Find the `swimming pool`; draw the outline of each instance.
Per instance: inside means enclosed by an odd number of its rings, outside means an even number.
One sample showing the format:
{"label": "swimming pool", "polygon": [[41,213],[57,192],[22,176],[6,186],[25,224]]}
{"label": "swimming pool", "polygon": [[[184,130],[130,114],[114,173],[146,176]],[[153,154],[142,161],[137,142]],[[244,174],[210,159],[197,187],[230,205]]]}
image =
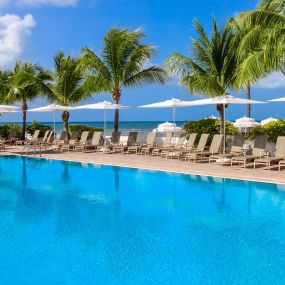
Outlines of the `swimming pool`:
{"label": "swimming pool", "polygon": [[284,284],[285,276],[285,192],[280,191],[283,186],[234,180],[115,167],[9,156],[0,158],[0,284],[99,284],[110,285],[187,284]]}

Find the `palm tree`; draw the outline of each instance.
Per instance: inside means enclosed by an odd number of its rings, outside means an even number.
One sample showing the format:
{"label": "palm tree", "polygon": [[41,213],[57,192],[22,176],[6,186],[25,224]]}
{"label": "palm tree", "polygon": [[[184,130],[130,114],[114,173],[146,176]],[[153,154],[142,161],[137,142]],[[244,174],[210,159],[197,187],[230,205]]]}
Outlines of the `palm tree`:
{"label": "palm tree", "polygon": [[[252,47],[249,48],[243,44],[245,39],[249,34],[250,36],[251,28],[245,25],[245,23],[239,23],[238,19],[229,19],[229,23],[231,24],[232,28],[234,31],[234,42],[232,45],[233,52],[235,52],[238,58],[239,64],[239,65],[250,55],[252,51]],[[243,81],[235,82],[236,86],[236,87],[239,91],[242,88],[244,88],[246,96],[246,97],[249,101],[251,98],[251,82],[246,78],[245,77]],[[250,102],[247,106],[247,116],[251,118],[251,105]],[[239,74],[239,69],[237,69],[237,77]]]}
{"label": "palm tree", "polygon": [[[55,55],[54,60],[55,68],[52,85],[51,87],[52,91],[52,96],[50,96],[50,100],[64,106],[68,106],[79,102],[87,97],[90,93],[83,88],[83,73],[79,66],[79,58],[74,58],[69,55],[65,56],[63,52],[60,52]],[[68,123],[70,115],[69,111],[62,111],[62,119],[64,123],[64,127],[68,134]]]}
{"label": "palm tree", "polygon": [[[220,96],[226,93],[228,89],[234,88],[235,74],[236,76],[237,59],[232,46],[235,40],[233,30],[230,24],[228,22],[223,28],[219,28],[215,19],[213,19],[213,32],[209,38],[199,22],[195,19],[195,28],[198,35],[197,39],[193,40],[191,50],[192,52],[190,57],[185,56],[178,53],[174,53],[167,59],[166,64],[171,73],[175,73],[181,76],[181,83],[187,87],[193,94],[203,94],[210,97]],[[218,104],[219,105],[216,106],[221,118],[220,131],[223,135],[224,118],[223,105]]]}
{"label": "palm tree", "polygon": [[248,55],[239,66],[237,81],[238,85],[243,85],[247,81],[253,83],[257,82],[261,78],[268,76],[274,71],[279,71],[283,72],[284,68],[285,58],[285,0],[263,0],[259,2],[256,10],[254,10],[242,13],[238,18],[240,24],[248,27],[248,32],[242,40],[240,44],[240,50],[244,49],[250,51]]}
{"label": "palm tree", "polygon": [[9,81],[9,91],[5,101],[10,102],[8,103],[21,102],[22,118],[22,128],[21,139],[24,140],[25,139],[26,125],[26,115],[28,107],[28,102],[33,100],[41,96],[49,95],[51,91],[49,87],[49,82],[51,79],[49,72],[48,72],[38,65],[26,62],[17,61],[14,68],[13,72]]}
{"label": "palm tree", "polygon": [[10,87],[10,80],[12,73],[10,72],[4,71],[0,71],[0,102],[2,103],[6,103],[7,101],[7,94],[9,93]]}
{"label": "palm tree", "polygon": [[[157,82],[164,84],[166,77],[166,73],[163,69],[153,65],[147,67],[154,54],[154,46],[144,44],[140,41],[145,37],[139,30],[131,31],[124,29],[119,29],[113,28],[108,31],[104,38],[104,47],[102,53],[98,55],[88,48],[84,48],[81,58],[81,65],[86,72],[87,70],[87,76],[85,84],[85,88],[92,92],[109,92],[112,94],[112,98],[115,104],[119,103],[122,93],[122,88],[125,87],[142,86],[147,83],[147,84]],[[115,131],[117,131],[119,127],[119,110],[115,110],[114,127]]]}

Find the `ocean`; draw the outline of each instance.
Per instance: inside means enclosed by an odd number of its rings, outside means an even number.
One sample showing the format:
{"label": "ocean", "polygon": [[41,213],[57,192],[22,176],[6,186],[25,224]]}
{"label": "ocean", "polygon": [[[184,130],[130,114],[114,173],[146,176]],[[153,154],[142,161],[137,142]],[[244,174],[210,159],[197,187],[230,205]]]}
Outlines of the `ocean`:
{"label": "ocean", "polygon": [[[164,121],[123,121],[119,123],[119,127],[122,132],[136,131],[143,132],[147,132],[151,131],[155,128],[160,124],[166,122]],[[71,122],[68,124],[74,124],[87,125],[92,127],[96,127],[103,128],[105,123],[101,121],[97,122],[87,122],[81,121],[79,122]],[[111,133],[113,129],[113,121],[111,122],[107,122],[106,125],[106,129],[107,135]],[[59,133],[63,130],[63,123],[61,122],[56,122],[56,132]],[[37,122],[39,123],[47,125],[53,127],[54,123],[51,121],[47,122]],[[187,121],[177,121],[176,123],[178,127],[180,127]],[[21,126],[23,124],[20,122],[10,122],[12,124],[16,124]],[[8,124],[9,122],[1,122],[0,125]],[[31,124],[33,122],[27,122],[27,125]]]}

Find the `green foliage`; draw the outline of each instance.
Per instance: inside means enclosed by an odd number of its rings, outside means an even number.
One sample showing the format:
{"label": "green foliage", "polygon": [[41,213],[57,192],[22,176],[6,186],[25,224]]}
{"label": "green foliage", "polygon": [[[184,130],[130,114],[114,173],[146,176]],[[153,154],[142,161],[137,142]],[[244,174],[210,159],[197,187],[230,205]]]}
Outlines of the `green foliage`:
{"label": "green foliage", "polygon": [[257,127],[252,129],[250,133],[252,137],[255,137],[259,135],[264,135],[268,137],[268,141],[269,140],[273,142],[276,142],[278,136],[285,136],[285,120],[280,120],[276,122],[271,122],[263,126]]}
{"label": "green foliage", "polygon": [[[198,135],[202,135],[200,134],[205,133],[212,135],[220,133],[220,120],[214,119],[201,119],[203,120],[193,121],[188,121],[183,127],[183,128],[187,134],[196,133],[198,133]],[[229,135],[233,135],[238,133],[238,130],[231,123],[227,122],[226,123],[226,134]]]}
{"label": "green foliage", "polygon": [[195,19],[195,29],[197,33],[197,38],[192,41],[191,52],[190,57],[185,56],[178,53],[173,53],[166,61],[166,65],[169,71],[180,76],[182,84],[188,87],[191,92],[197,94],[204,94],[210,97],[223,95],[227,90],[229,88],[233,88],[234,84],[236,68],[237,68],[237,58],[233,46],[236,40],[234,36],[232,26],[228,22],[223,28],[219,28],[215,19],[213,19],[213,32],[209,37],[201,24]]}
{"label": "green foliage", "polygon": [[[165,83],[167,76],[166,71],[159,67],[154,65],[150,65],[155,51],[155,46],[147,45],[142,42],[145,37],[140,30],[131,31],[127,29],[123,29],[111,28],[106,34],[104,38],[103,51],[98,55],[89,48],[84,48],[82,53],[80,66],[86,73],[84,84],[84,89],[91,93],[106,92],[110,92],[114,103],[118,104],[122,94],[122,88],[141,86],[152,83]],[[119,110],[115,110],[114,129],[117,130],[119,126]]]}
{"label": "green foliage", "polygon": [[239,50],[247,50],[247,56],[241,64],[237,74],[239,83],[249,82],[254,83],[258,81],[261,78],[265,77],[274,71],[284,70],[285,33],[284,32],[285,25],[284,0],[261,0],[255,10],[243,12],[240,15],[237,19],[242,27],[246,27],[248,33],[242,38]]}
{"label": "green foliage", "polygon": [[65,106],[77,103],[84,99],[91,94],[82,88],[83,80],[83,71],[79,67],[79,58],[74,58],[69,55],[65,56],[63,52],[58,52],[54,58],[55,70],[52,85],[51,83],[52,94],[50,97],[51,101],[52,101]]}
{"label": "green foliage", "polygon": [[39,130],[41,131],[40,133],[40,137],[43,137],[45,132],[52,129],[50,126],[42,124],[40,124],[35,121],[33,121],[31,125],[27,126],[27,128],[26,129],[28,134],[33,135],[35,131],[35,130]]}
{"label": "green foliage", "polygon": [[5,138],[5,140],[8,136],[10,131],[12,130],[16,131],[16,137],[19,138],[20,138],[21,132],[21,127],[19,125],[13,124],[4,124],[6,125],[1,125],[0,128],[0,136],[1,138]]}
{"label": "green foliage", "polygon": [[79,135],[84,131],[89,131],[89,138],[91,138],[94,132],[99,131],[103,131],[103,129],[101,128],[88,126],[88,125],[71,124],[69,125],[69,129],[72,133],[74,131],[78,131]]}

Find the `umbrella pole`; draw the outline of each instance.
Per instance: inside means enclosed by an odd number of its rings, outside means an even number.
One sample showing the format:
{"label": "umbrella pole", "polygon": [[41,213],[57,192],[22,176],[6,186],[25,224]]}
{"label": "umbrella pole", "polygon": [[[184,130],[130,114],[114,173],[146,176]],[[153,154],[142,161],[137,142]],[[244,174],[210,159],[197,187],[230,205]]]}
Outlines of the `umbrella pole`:
{"label": "umbrella pole", "polygon": [[174,129],[174,143],[176,143],[176,121],[175,119],[176,115],[176,111],[174,106],[173,108],[173,115]]}
{"label": "umbrella pole", "polygon": [[55,115],[55,111],[53,111],[53,115],[54,127],[54,142],[56,139],[56,129],[55,118],[56,120]]}
{"label": "umbrella pole", "polygon": [[226,134],[225,125],[226,127],[225,120],[225,114],[226,116],[225,108],[225,104],[223,104],[223,119],[224,117],[223,124],[223,133],[224,131],[223,136],[223,162],[225,158],[225,154],[226,140]]}
{"label": "umbrella pole", "polygon": [[104,109],[104,144],[106,147],[106,109]]}

